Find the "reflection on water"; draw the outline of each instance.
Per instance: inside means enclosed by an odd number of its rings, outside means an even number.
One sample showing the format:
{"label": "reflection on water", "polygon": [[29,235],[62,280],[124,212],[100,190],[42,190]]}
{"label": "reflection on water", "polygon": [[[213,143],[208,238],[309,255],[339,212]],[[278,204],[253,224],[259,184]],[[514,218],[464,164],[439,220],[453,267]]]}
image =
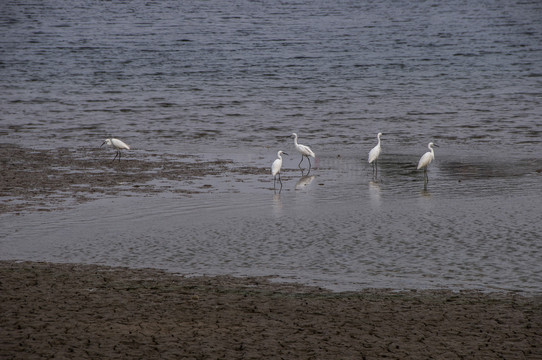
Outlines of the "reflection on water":
{"label": "reflection on water", "polygon": [[372,206],[375,208],[379,208],[381,203],[381,191],[380,182],[370,181],[369,184],[369,194]]}
{"label": "reflection on water", "polygon": [[431,197],[431,193],[428,191],[426,185],[428,184],[425,184],[425,188],[419,193],[423,196],[421,197]]}
{"label": "reflection on water", "polygon": [[295,189],[298,190],[303,190],[308,188],[315,178],[315,175],[311,175],[311,176],[306,175],[301,177],[300,178],[295,185]]}
{"label": "reflection on water", "polygon": [[272,205],[273,213],[275,216],[279,216],[282,215],[282,208],[281,195],[279,191],[278,195],[276,192],[273,196]]}

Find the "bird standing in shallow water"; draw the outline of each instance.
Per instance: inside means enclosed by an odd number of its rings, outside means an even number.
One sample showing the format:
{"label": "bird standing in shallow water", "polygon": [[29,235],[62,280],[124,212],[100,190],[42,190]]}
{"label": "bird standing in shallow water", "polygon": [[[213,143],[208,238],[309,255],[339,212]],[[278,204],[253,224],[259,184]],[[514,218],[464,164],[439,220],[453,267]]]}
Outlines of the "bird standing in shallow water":
{"label": "bird standing in shallow water", "polygon": [[434,160],[434,152],[433,147],[439,147],[432,142],[428,143],[428,147],[430,151],[426,152],[420,159],[417,168],[418,170],[423,168],[424,170],[424,184],[427,185],[428,181],[427,168],[430,163]]}
{"label": "bird standing in shallow water", "polygon": [[276,185],[276,175],[278,174],[280,184],[282,190],[282,182],[280,177],[280,173],[282,165],[282,154],[287,155],[289,154],[282,152],[284,151],[278,151],[277,155],[278,157],[273,163],[271,168],[272,174],[274,178],[274,189]]}
{"label": "bird standing in shallow water", "polygon": [[309,172],[311,168],[311,164],[309,156],[315,158],[315,155],[313,151],[307,146],[300,144],[297,143],[298,135],[295,133],[291,133],[294,138],[294,143],[297,150],[297,151],[301,153],[302,157],[301,161],[298,165],[299,169],[304,157],[308,157],[307,158],[309,162]]}
{"label": "bird standing in shallow water", "polygon": [[109,139],[105,139],[101,146],[105,144],[111,146],[116,149],[116,154],[113,160],[112,161],[116,160],[117,155],[120,163],[121,154],[121,150],[123,149],[130,150],[130,148],[127,144],[120,140],[115,138],[111,138]]}
{"label": "bird standing in shallow water", "polygon": [[379,132],[377,135],[378,142],[376,146],[370,150],[368,157],[368,162],[373,164],[373,179],[376,179],[378,171],[377,165],[377,161],[379,156],[381,152],[381,139],[382,133]]}

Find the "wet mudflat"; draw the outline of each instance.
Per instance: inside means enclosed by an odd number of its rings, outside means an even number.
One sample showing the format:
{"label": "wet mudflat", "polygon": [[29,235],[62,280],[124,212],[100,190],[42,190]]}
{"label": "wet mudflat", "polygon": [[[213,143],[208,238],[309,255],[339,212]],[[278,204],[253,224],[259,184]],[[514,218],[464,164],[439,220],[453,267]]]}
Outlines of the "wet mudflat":
{"label": "wet mudflat", "polygon": [[1,261],[0,266],[0,299],[2,338],[0,358],[27,359],[47,357],[92,358],[175,358],[199,359],[218,358],[328,358],[361,359],[391,358],[498,359],[539,359],[542,355],[542,303],[539,297],[524,297],[512,294],[483,294],[475,291],[457,292],[444,291],[396,292],[388,290],[367,290],[360,292],[333,293],[319,288],[271,283],[264,278],[202,277],[182,277],[156,270],[115,268],[97,266]]}
{"label": "wet mudflat", "polygon": [[71,206],[101,197],[120,195],[126,196],[135,195],[149,195],[166,191],[176,194],[194,194],[207,192],[213,190],[213,186],[201,180],[208,176],[216,176],[224,173],[233,174],[258,174],[268,170],[251,167],[233,166],[232,160],[205,160],[193,155],[165,155],[153,153],[141,153],[136,157],[124,155],[121,161],[112,161],[114,152],[98,148],[59,148],[44,150],[26,148],[11,144],[0,144],[0,161],[2,168],[0,176],[0,196],[3,200],[0,206],[0,213],[36,210],[47,211]]}

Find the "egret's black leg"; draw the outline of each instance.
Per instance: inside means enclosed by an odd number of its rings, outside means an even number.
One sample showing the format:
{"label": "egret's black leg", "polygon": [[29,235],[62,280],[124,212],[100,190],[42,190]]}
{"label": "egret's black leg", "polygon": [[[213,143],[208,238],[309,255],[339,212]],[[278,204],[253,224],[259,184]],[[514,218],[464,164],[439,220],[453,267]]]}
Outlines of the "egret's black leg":
{"label": "egret's black leg", "polygon": [[[112,161],[113,163],[114,161],[117,157],[119,155],[119,151],[117,151],[115,156]],[[120,162],[120,159],[119,160]]]}
{"label": "egret's black leg", "polygon": [[281,187],[281,190],[283,185],[281,180],[280,171],[278,174],[279,178],[280,186],[281,184],[280,189]]}
{"label": "egret's black leg", "polygon": [[302,154],[302,158],[298,165],[298,168],[302,168],[300,166],[303,160],[303,156],[304,157]]}
{"label": "egret's black leg", "polygon": [[309,172],[311,168],[311,162],[309,156],[306,156],[308,160],[309,164]]}

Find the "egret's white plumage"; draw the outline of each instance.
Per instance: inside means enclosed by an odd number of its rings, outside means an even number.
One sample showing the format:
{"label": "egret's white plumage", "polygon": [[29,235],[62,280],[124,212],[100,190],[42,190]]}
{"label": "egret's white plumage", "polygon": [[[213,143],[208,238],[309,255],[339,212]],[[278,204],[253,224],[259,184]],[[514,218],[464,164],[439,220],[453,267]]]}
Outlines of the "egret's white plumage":
{"label": "egret's white plumage", "polygon": [[130,150],[130,148],[127,144],[120,140],[115,138],[107,138],[109,139],[105,139],[101,146],[105,144],[112,147],[116,149],[116,154],[113,160],[114,161],[118,155],[119,158],[119,163],[120,161],[121,153],[121,149]]}
{"label": "egret's white plumage", "polygon": [[424,179],[427,183],[428,182],[427,169],[428,165],[434,160],[434,153],[433,146],[437,147],[439,147],[432,142],[431,141],[428,145],[428,149],[431,151],[426,152],[420,159],[418,163],[417,170],[424,168]]}
{"label": "egret's white plumage", "polygon": [[377,174],[377,164],[378,158],[381,152],[381,138],[382,134],[380,131],[377,135],[378,142],[376,146],[371,149],[368,156],[368,163],[373,163],[373,176],[375,176],[375,169]]}
{"label": "egret's white plumage", "polygon": [[382,133],[379,132],[377,135],[378,142],[376,146],[370,150],[368,157],[368,161],[369,163],[373,163],[373,161],[377,161],[378,158],[381,152],[381,139]]}
{"label": "egret's white plumage", "polygon": [[294,138],[294,143],[297,151],[302,154],[302,158],[298,166],[299,168],[305,156],[307,158],[309,162],[309,169],[310,171],[311,164],[309,156],[315,158],[315,153],[307,146],[300,144],[298,144],[298,135],[295,133],[291,133]]}
{"label": "egret's white plumage", "polygon": [[434,159],[434,153],[433,146],[437,146],[433,144],[435,143],[430,142],[428,145],[428,149],[431,151],[426,152],[420,159],[417,168],[418,170],[423,168],[427,168],[427,167]]}
{"label": "egret's white plumage", "polygon": [[282,165],[283,160],[282,159],[282,154],[287,155],[289,154],[282,152],[284,151],[278,151],[277,156],[278,157],[273,163],[271,169],[272,174],[274,178],[274,186],[275,188],[276,177],[278,174],[280,184],[282,189],[282,182],[280,177],[280,173]]}

